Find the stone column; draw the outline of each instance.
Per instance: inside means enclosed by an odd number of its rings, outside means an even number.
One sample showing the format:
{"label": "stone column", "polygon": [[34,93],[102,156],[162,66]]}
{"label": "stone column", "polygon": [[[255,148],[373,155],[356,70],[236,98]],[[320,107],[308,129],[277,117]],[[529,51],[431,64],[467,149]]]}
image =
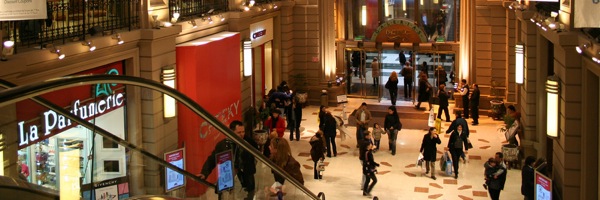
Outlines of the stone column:
{"label": "stone column", "polygon": [[521,138],[521,145],[523,148],[526,156],[539,156],[537,149],[541,149],[540,138],[544,138],[544,136],[538,135],[538,128],[537,121],[542,117],[538,113],[538,107],[535,105],[538,104],[537,93],[544,93],[544,90],[538,90],[537,86],[538,82],[544,82],[536,77],[536,71],[539,70],[537,62],[538,62],[537,50],[538,50],[536,39],[537,35],[537,26],[532,23],[528,23],[527,19],[519,19],[520,38],[519,42],[522,42],[524,46],[524,83],[519,88],[520,92],[519,109],[522,115],[521,121],[523,124],[523,138]]}

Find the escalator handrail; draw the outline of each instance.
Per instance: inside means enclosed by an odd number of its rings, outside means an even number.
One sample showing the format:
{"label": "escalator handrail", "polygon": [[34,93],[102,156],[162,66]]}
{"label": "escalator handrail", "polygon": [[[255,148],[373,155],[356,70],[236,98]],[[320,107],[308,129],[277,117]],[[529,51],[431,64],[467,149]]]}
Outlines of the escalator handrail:
{"label": "escalator handrail", "polygon": [[4,188],[17,190],[34,193],[38,195],[39,196],[44,196],[49,198],[47,199],[56,199],[56,200],[60,199],[59,193],[54,190],[49,189],[42,186],[30,183],[26,181],[17,179],[10,177],[4,176],[0,176],[0,188]]}
{"label": "escalator handrail", "polygon": [[[29,99],[49,109],[53,110],[59,114],[64,116],[69,119],[90,130],[93,130],[104,137],[142,154],[148,157],[152,160],[157,162],[162,165],[183,175],[208,186],[214,189],[217,187],[213,184],[203,179],[201,179],[195,175],[176,166],[172,164],[153,154],[152,154],[137,146],[132,144],[129,142],[105,130],[86,120],[80,118],[61,107],[41,97],[37,96]],[[12,83],[5,80],[0,79],[0,87],[9,88],[17,87]]]}
{"label": "escalator handrail", "polygon": [[[77,76],[63,77],[11,88],[0,92],[0,107],[6,106],[33,97],[50,92],[76,86],[87,84],[98,84],[102,83],[115,84],[113,83],[132,85],[143,87],[158,91],[168,95],[172,97],[184,105],[234,142],[240,146],[277,173],[285,177],[289,182],[311,198],[315,200],[320,199],[316,195],[309,190],[297,180],[281,168],[277,166],[256,149],[239,137],[223,124],[215,117],[199,105],[192,99],[178,91],[161,83],[151,80],[138,77],[119,75],[79,75]],[[126,141],[119,138],[111,134],[107,134],[106,137],[124,146],[141,149]],[[189,175],[189,172],[183,170],[183,174]],[[176,170],[180,174],[182,170]]]}

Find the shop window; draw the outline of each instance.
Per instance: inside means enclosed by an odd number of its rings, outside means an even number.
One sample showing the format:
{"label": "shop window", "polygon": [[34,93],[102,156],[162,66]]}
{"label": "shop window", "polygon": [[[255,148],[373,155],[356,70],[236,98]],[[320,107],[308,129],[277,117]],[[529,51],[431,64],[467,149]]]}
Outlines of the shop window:
{"label": "shop window", "polygon": [[119,143],[113,142],[114,141],[108,139],[105,137],[102,138],[103,142],[103,148],[107,149],[111,148],[115,148],[115,149],[119,147],[118,144]]}
{"label": "shop window", "polygon": [[114,172],[118,173],[120,172],[119,165],[120,167],[119,162],[118,160],[104,160],[104,172]]}

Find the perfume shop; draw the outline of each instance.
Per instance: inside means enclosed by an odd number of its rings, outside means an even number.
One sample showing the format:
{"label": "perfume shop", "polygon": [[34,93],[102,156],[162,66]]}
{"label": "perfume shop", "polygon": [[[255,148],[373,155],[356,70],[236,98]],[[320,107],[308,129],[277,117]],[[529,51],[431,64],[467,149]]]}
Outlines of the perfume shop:
{"label": "perfume shop", "polygon": [[[30,100],[25,100],[17,103],[17,131],[19,135],[18,146],[18,169],[21,179],[59,191],[61,199],[81,199],[82,189],[93,183],[97,183],[113,179],[123,179],[126,175],[126,149],[119,145],[94,133],[94,131],[78,125],[67,118]],[[126,135],[126,99],[125,86],[118,84],[97,84],[67,88],[42,95],[42,97],[83,119],[88,121],[103,129],[124,139]],[[123,62],[118,62],[76,74],[123,74]]]}

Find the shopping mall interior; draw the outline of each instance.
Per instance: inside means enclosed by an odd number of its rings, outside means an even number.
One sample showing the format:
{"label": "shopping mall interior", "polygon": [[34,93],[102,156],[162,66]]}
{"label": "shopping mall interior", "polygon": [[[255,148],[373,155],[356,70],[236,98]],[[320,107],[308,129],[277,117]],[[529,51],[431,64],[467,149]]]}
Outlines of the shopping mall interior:
{"label": "shopping mall interior", "polygon": [[[598,199],[600,147],[600,28],[599,1],[590,0],[193,0],[49,0],[43,1],[0,1],[0,37],[2,41],[0,64],[0,193],[7,199],[403,199]],[[365,130],[374,138],[365,141]]]}

